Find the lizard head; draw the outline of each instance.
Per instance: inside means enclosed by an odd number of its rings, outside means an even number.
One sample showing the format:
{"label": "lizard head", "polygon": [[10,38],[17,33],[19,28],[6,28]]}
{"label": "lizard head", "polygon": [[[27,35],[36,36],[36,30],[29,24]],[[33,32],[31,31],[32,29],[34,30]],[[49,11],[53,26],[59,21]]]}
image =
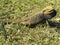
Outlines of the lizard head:
{"label": "lizard head", "polygon": [[44,18],[49,19],[50,19],[56,16],[57,12],[56,11],[52,6],[49,6],[43,9]]}

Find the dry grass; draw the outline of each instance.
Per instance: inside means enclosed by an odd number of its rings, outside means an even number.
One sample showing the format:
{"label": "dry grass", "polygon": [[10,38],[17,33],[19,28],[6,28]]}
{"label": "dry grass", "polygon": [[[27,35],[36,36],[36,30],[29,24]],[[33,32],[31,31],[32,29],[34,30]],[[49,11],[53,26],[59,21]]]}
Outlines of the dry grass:
{"label": "dry grass", "polygon": [[[17,19],[20,19],[24,16],[28,16],[33,15],[41,11],[44,7],[52,5],[54,9],[55,8],[57,11],[57,16],[53,18],[52,19],[53,22],[55,20],[56,22],[56,19],[60,18],[60,14],[59,16],[60,10],[60,0],[0,0],[0,45],[59,45],[60,43],[60,34],[58,33],[60,29],[56,27],[50,28],[52,27],[48,27],[50,26],[46,24],[39,24],[34,28],[29,28],[15,21],[17,20],[20,21]],[[4,37],[1,25],[2,20],[3,21],[7,22],[6,26],[5,24],[5,29],[7,32],[7,40],[4,39]]]}

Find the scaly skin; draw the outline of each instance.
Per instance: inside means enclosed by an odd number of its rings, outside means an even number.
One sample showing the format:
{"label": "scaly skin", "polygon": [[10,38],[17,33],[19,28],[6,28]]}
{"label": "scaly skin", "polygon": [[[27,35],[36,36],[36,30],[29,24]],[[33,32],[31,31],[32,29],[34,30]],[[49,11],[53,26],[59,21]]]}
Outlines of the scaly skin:
{"label": "scaly skin", "polygon": [[30,17],[25,18],[27,19],[22,19],[22,21],[20,23],[27,25],[30,25],[28,26],[35,24],[36,24],[42,21],[43,19],[43,14],[36,14],[38,15],[34,15]]}
{"label": "scaly skin", "polygon": [[49,6],[45,8],[41,11],[41,13],[28,17],[24,19],[25,18],[22,19],[20,23],[30,26],[31,25],[36,24],[42,21],[45,21],[42,19],[50,19],[56,15],[56,11],[51,7]]}

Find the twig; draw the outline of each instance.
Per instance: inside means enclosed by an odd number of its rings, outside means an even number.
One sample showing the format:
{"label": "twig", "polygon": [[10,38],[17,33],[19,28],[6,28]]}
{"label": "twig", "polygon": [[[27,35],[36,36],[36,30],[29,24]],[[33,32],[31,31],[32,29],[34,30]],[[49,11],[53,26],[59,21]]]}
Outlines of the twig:
{"label": "twig", "polygon": [[3,21],[2,23],[2,30],[4,33],[5,41],[7,38],[7,36],[6,31],[4,25],[5,25]]}

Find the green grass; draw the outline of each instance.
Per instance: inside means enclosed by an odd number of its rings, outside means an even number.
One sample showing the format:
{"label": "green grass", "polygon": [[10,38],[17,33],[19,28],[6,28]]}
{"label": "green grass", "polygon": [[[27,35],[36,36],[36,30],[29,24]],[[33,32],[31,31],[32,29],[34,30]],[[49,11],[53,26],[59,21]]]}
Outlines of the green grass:
{"label": "green grass", "polygon": [[[60,45],[60,35],[59,31],[60,29],[56,27],[50,28],[52,27],[48,27],[50,26],[46,24],[41,25],[43,24],[39,24],[35,27],[37,28],[29,28],[25,26],[20,24],[21,23],[16,22],[16,20],[20,21],[17,19],[20,19],[24,16],[28,16],[33,15],[41,11],[44,7],[52,5],[50,6],[54,6],[52,7],[55,8],[57,11],[57,16],[53,18],[52,19],[53,22],[54,20],[57,21],[54,19],[60,18],[60,14],[59,16],[60,10],[60,0],[0,0],[0,45]],[[5,27],[6,32],[7,30],[7,36],[8,36],[6,41],[4,38],[3,31],[2,30],[1,23],[2,21],[6,21],[8,23],[9,21],[10,24],[6,24]],[[57,32],[55,31],[58,30]]]}

